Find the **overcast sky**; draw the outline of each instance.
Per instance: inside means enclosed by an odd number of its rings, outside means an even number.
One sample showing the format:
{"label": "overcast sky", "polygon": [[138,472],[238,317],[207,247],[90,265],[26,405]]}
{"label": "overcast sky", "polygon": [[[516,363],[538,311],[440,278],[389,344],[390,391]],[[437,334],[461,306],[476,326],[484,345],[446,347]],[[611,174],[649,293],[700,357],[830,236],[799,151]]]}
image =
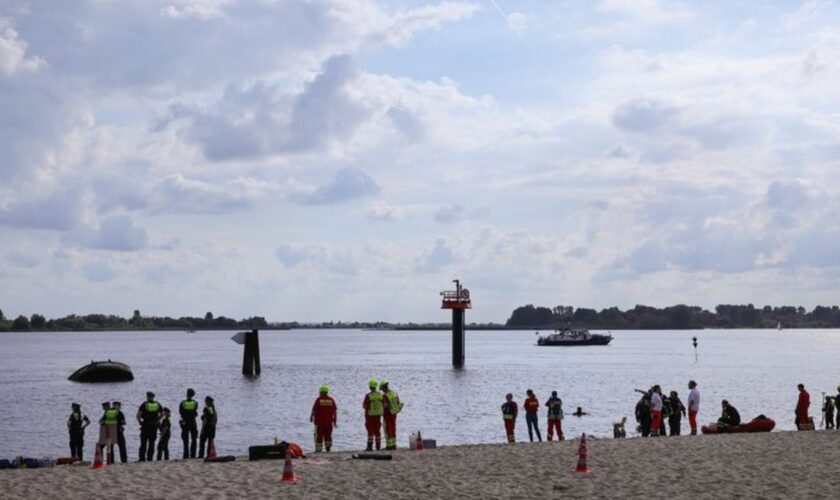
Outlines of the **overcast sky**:
{"label": "overcast sky", "polygon": [[437,294],[460,277],[475,300],[467,321],[503,321],[520,305],[614,306],[739,303],[812,306],[839,303],[840,249],[840,4],[829,0],[795,2],[630,0],[560,1],[187,0],[0,1],[0,307],[6,316],[103,312],[129,316],[135,308],[148,315],[260,315],[275,321],[369,320],[448,321]]}

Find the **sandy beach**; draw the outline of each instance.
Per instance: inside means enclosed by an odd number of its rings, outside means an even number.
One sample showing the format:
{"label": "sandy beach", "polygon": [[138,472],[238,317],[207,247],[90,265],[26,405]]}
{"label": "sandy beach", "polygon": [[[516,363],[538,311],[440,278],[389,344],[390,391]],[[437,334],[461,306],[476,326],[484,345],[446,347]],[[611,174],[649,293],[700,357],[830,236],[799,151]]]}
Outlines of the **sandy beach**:
{"label": "sandy beach", "polygon": [[99,471],[82,466],[65,466],[48,469],[0,471],[0,496],[7,498],[92,498],[104,495],[126,498],[306,498],[310,499],[367,498],[384,495],[394,499],[558,497],[583,498],[836,498],[840,457],[840,432],[821,431],[616,440],[588,440],[590,474],[575,474],[578,440],[548,443],[496,444],[446,447],[423,451],[398,450],[391,461],[352,460],[349,453],[320,454],[294,461],[298,485],[280,483],[283,461],[248,462],[244,456],[231,463],[207,464],[197,460],[113,465]]}

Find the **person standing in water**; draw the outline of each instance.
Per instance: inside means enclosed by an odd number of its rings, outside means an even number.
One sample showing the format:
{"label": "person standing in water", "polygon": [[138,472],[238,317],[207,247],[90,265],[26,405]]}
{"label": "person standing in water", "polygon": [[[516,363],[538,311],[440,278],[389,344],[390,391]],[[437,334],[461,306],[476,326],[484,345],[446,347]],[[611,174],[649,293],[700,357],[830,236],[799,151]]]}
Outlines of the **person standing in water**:
{"label": "person standing in water", "polygon": [[551,397],[546,401],[547,413],[548,441],[552,441],[555,429],[559,440],[560,441],[564,440],[564,435],[562,429],[562,419],[563,415],[562,404],[562,400],[557,395],[557,391],[551,391]]}
{"label": "person standing in water", "polygon": [[515,425],[518,412],[518,405],[513,399],[513,395],[509,392],[506,396],[506,401],[501,405],[501,409],[508,443],[511,444],[515,443]]}
{"label": "person standing in water", "polygon": [[697,384],[694,380],[690,380],[688,384],[690,391],[688,399],[688,417],[691,431],[691,435],[697,435],[697,415],[699,411],[700,399],[700,394],[697,388]]}
{"label": "person standing in water", "polygon": [[533,435],[535,432],[539,441],[542,442],[541,434],[538,425],[538,418],[539,402],[531,388],[526,391],[527,397],[524,403],[526,423],[530,441],[534,442]]}
{"label": "person standing in water", "polygon": [[71,457],[79,460],[83,460],[84,432],[86,427],[90,424],[90,420],[86,415],[82,413],[80,405],[76,403],[71,403],[71,413],[67,421],[67,425],[70,439],[70,443]]}

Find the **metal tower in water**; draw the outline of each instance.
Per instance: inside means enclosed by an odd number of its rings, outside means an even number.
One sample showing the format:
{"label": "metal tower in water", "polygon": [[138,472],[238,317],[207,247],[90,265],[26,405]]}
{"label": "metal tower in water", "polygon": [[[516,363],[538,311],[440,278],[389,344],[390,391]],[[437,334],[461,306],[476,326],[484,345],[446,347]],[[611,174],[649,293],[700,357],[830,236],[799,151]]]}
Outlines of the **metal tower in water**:
{"label": "metal tower in water", "polygon": [[454,368],[463,368],[465,359],[465,309],[471,308],[470,294],[466,288],[462,288],[459,280],[455,279],[456,290],[452,291],[445,291],[441,292],[442,300],[442,309],[452,309],[452,363]]}

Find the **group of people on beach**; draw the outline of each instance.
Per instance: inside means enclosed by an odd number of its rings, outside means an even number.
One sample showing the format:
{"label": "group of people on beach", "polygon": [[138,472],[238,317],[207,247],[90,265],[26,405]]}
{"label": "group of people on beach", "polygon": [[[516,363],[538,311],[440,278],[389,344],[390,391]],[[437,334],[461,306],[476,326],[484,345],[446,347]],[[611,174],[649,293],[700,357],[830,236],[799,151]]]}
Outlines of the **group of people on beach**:
{"label": "group of people on beach", "polygon": [[[643,437],[654,436],[677,436],[681,434],[681,423],[683,417],[688,417],[691,435],[697,435],[697,422],[696,417],[699,411],[700,403],[700,394],[696,381],[692,380],[688,383],[689,393],[687,405],[682,402],[677,391],[671,390],[668,396],[664,396],[660,385],[655,385],[646,391],[637,389],[642,395],[635,408],[635,417],[637,424],[637,430]],[[666,420],[668,424],[670,429],[666,428]]]}
{"label": "group of people on beach", "polygon": [[[139,407],[135,416],[140,428],[140,443],[137,461],[153,461],[157,449],[157,460],[169,460],[169,452],[168,445],[171,434],[171,411],[155,400],[155,394],[147,391],[145,400]],[[102,403],[103,413],[99,420],[99,437],[97,442],[98,452],[106,456],[109,464],[115,461],[115,445],[119,451],[120,461],[125,464],[128,460],[125,436],[126,418],[119,401],[107,401]],[[183,443],[183,458],[195,458],[198,432],[197,422],[199,404],[193,398],[196,392],[192,389],[188,389],[186,399],[179,404],[181,435]],[[67,421],[72,459],[83,460],[84,433],[90,422],[89,417],[83,413],[79,404],[74,402],[71,406],[71,413]],[[214,446],[215,432],[218,419],[213,398],[207,395],[201,418],[200,444],[197,457],[202,458],[207,445],[208,452]]]}

